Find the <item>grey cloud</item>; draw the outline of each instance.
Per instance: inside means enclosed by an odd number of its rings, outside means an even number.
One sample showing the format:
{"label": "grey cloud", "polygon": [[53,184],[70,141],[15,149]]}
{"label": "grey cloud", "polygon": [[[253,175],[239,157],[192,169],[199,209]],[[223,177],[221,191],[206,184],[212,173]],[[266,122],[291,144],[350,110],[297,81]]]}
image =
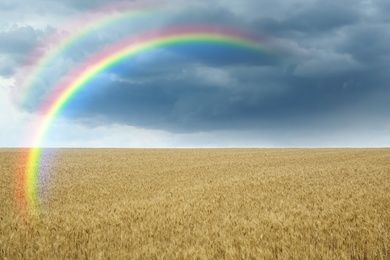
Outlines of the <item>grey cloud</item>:
{"label": "grey cloud", "polygon": [[[279,6],[275,1],[234,1],[202,2],[190,7],[183,7],[181,12],[161,21],[163,26],[197,23],[226,25],[258,32],[272,38],[285,47],[286,51],[281,61],[276,61],[264,55],[222,46],[198,45],[185,45],[151,51],[115,66],[93,81],[74,98],[63,113],[65,117],[89,125],[122,124],[174,132],[187,132],[225,130],[285,129],[305,132],[336,128],[343,123],[343,115],[352,118],[349,124],[372,117],[373,121],[388,118],[386,114],[389,109],[389,55],[390,37],[388,31],[389,26],[384,9],[388,5],[383,1],[372,1],[372,8],[379,17],[373,17],[362,2],[350,1],[311,1],[295,0]],[[48,70],[51,77],[44,78],[36,89],[36,98],[24,107],[33,113],[41,103],[39,97],[59,78],[94,52],[125,35],[127,27],[119,28],[105,31],[106,36],[92,35],[64,54]],[[12,53],[18,50],[32,48],[25,39],[35,39],[36,35],[26,28],[17,33],[25,36],[16,44],[19,38],[4,34],[7,39],[0,46],[5,52]],[[100,4],[104,1],[83,2],[70,0],[62,3],[76,9],[83,9]],[[137,29],[127,31],[135,34],[149,28],[147,24]],[[328,126],[320,122],[325,118]]]}
{"label": "grey cloud", "polygon": [[362,19],[361,10],[356,7],[355,1],[315,1],[317,2],[299,5],[301,8],[293,8],[283,16],[278,19],[271,16],[261,16],[252,22],[254,26],[266,32],[278,35],[295,35],[302,38],[310,37],[315,37],[319,34],[326,34],[332,30],[339,29],[345,26],[357,24]]}
{"label": "grey cloud", "polygon": [[[74,0],[65,0],[61,1],[57,1],[62,5],[75,10],[82,11],[97,10],[102,7],[109,6],[113,6],[117,4],[119,6],[122,4],[132,4],[136,5],[140,4],[140,5],[149,3],[158,5],[158,2],[151,0],[153,1],[145,0],[114,0],[116,1],[108,0],[90,0],[86,1]],[[50,2],[50,0],[46,0],[46,2]],[[161,1],[162,5],[163,1]]]}
{"label": "grey cloud", "polygon": [[9,11],[7,12],[14,10],[16,7],[16,3],[14,1],[8,0],[9,1],[3,0],[4,1],[0,2],[0,9],[4,11]]}
{"label": "grey cloud", "polygon": [[308,34],[313,32],[320,33],[326,33],[330,30],[344,26],[357,23],[360,17],[356,10],[346,3],[338,1],[337,4],[331,1],[327,2],[320,1],[322,2],[315,5],[315,6],[304,12],[295,14],[291,17],[284,21],[282,26],[290,30],[296,30]]}
{"label": "grey cloud", "polygon": [[320,50],[310,50],[306,58],[294,66],[294,74],[298,76],[309,77],[328,77],[334,75],[344,74],[346,72],[353,71],[357,72],[362,69],[363,65],[362,65],[349,54],[343,53],[330,52],[327,50],[318,49]]}
{"label": "grey cloud", "polygon": [[23,63],[27,62],[27,58],[34,49],[40,44],[41,40],[46,33],[45,31],[35,29],[30,26],[22,26],[12,25],[14,26],[9,26],[6,30],[0,31],[0,75],[7,77],[13,76],[19,67],[23,65]]}
{"label": "grey cloud", "polygon": [[8,78],[14,75],[15,71],[15,69],[17,66],[13,60],[8,57],[10,56],[1,56],[0,54],[0,76],[2,76],[6,78]]}
{"label": "grey cloud", "polygon": [[66,0],[61,2],[66,5],[67,5],[80,9],[86,9],[95,7],[107,4],[113,1],[105,0],[94,0],[86,1],[70,0]]}
{"label": "grey cloud", "polygon": [[[206,80],[203,73],[196,72],[191,74],[184,71],[182,77],[177,77],[177,71],[166,70],[165,74],[175,74],[176,76],[168,77],[164,80],[158,79],[147,82],[131,83],[106,82],[106,87],[94,86],[99,91],[94,93],[87,91],[71,104],[67,115],[82,121],[91,118],[99,118],[103,124],[119,123],[149,128],[167,130],[173,132],[182,132],[205,131],[227,129],[250,129],[261,127],[281,126],[288,124],[290,128],[299,126],[330,113],[336,113],[350,107],[359,107],[359,103],[368,95],[378,89],[368,87],[375,81],[368,76],[363,74],[344,73],[338,76],[309,78],[290,74],[273,68],[268,68],[274,72],[262,74],[260,67],[259,76],[250,80],[245,77],[245,67],[239,73],[232,70],[223,71],[223,75],[229,75],[228,79],[216,82]],[[389,107],[385,102],[382,106]],[[211,68],[201,68],[206,71]]]}
{"label": "grey cloud", "polygon": [[[373,6],[377,5],[378,9],[384,11],[384,12],[389,11],[390,11],[390,2],[386,0],[373,0],[375,1],[371,1],[371,5],[373,5]],[[387,15],[389,15],[388,13]]]}
{"label": "grey cloud", "polygon": [[41,30],[36,30],[30,26],[17,26],[15,25],[8,30],[0,32],[0,52],[9,54],[10,53],[14,54],[16,53],[20,54],[25,53],[33,49],[37,45],[44,34]]}
{"label": "grey cloud", "polygon": [[[64,6],[68,6],[75,9],[85,10],[85,9],[97,7],[107,4],[111,3],[114,1],[106,0],[90,0],[86,1],[70,0],[65,0],[61,1],[57,0],[51,1],[53,0],[38,0],[30,5],[32,11],[43,10],[48,10],[44,7],[51,7],[58,6],[56,7]],[[22,8],[26,2],[22,0],[2,0],[0,6],[8,10],[12,10],[16,8]],[[124,1],[115,1],[118,2],[132,2],[131,0],[127,1],[123,0]],[[57,10],[51,10],[54,11],[65,11],[62,9]]]}
{"label": "grey cloud", "polygon": [[245,24],[245,20],[242,20],[242,17],[238,17],[228,6],[222,6],[212,2],[202,5],[200,4],[192,6],[192,5],[187,6],[184,4],[176,15],[171,18],[170,24],[174,25],[197,24],[203,24],[207,25],[212,24],[218,24],[228,26],[234,26],[243,28],[242,25]]}
{"label": "grey cloud", "polygon": [[390,57],[390,52],[388,47],[390,43],[390,34],[388,29],[390,25],[390,24],[370,25],[364,25],[349,31],[347,34],[348,38],[342,46],[340,46],[340,50],[350,53],[357,60],[365,64],[370,65],[388,64]]}

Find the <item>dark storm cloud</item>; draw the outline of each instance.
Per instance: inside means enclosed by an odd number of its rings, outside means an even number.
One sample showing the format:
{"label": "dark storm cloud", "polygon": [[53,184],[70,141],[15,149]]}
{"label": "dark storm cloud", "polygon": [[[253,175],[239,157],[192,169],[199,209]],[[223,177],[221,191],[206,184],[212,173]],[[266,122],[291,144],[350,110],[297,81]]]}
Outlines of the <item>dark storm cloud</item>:
{"label": "dark storm cloud", "polygon": [[334,29],[338,29],[341,27],[353,24],[359,21],[360,17],[358,12],[343,4],[339,6],[337,5],[327,3],[329,2],[325,2],[320,5],[314,6],[306,10],[295,13],[283,20],[279,21],[270,17],[262,17],[255,21],[254,25],[266,32],[277,34],[283,33],[300,33],[299,37],[312,37],[316,34],[324,34]]}
{"label": "dark storm cloud", "polygon": [[389,65],[390,57],[389,42],[390,44],[390,31],[388,30],[390,23],[388,24],[370,25],[363,25],[359,27],[352,29],[348,34],[349,39],[341,47],[340,45],[340,50],[350,54],[358,61],[367,66],[371,66]]}
{"label": "dark storm cloud", "polygon": [[327,2],[322,2],[302,12],[294,14],[286,20],[282,22],[282,26],[284,29],[298,31],[306,34],[319,33],[323,34],[328,32],[330,30],[357,23],[360,18],[358,11],[349,5],[344,2],[334,2],[331,1]]}
{"label": "dark storm cloud", "polygon": [[[99,77],[77,95],[64,112],[65,116],[88,125],[100,125],[116,123],[175,132],[190,132],[229,129],[252,129],[269,128],[304,129],[312,122],[327,118],[328,128],[337,128],[345,115],[354,120],[389,118],[386,114],[390,109],[389,94],[389,72],[390,20],[388,16],[389,1],[312,1],[296,0],[283,4],[272,1],[247,1],[200,2],[190,8],[184,8],[164,21],[161,26],[182,25],[196,23],[224,25],[259,33],[280,44],[284,56],[279,60],[247,51],[220,46],[202,45],[186,45],[156,50],[141,55],[115,66]],[[7,39],[0,44],[0,50],[9,53],[31,48],[29,39],[36,39],[36,34],[27,27],[3,36]],[[63,59],[69,58],[76,63],[80,57],[88,57],[90,49],[105,46],[108,40],[93,35],[64,55]],[[71,8],[83,10],[107,1],[68,1],[61,2]],[[39,105],[37,99],[26,106],[32,111]],[[4,74],[10,71],[6,66],[0,67]],[[310,126],[314,129],[320,130],[324,125]],[[20,41],[17,35],[24,35]]]}
{"label": "dark storm cloud", "polygon": [[[222,72],[221,77],[212,79],[206,77],[219,74],[209,67],[201,68],[197,67],[186,70],[166,70],[163,77],[142,81],[104,82],[100,79],[88,89],[69,105],[68,116],[78,118],[87,123],[96,124],[95,119],[105,123],[120,123],[155,129],[162,129],[174,132],[181,132],[204,131],[226,129],[270,128],[274,126],[283,126],[287,123],[289,128],[299,127],[325,113],[336,113],[342,109],[356,106],[369,95],[380,88],[380,83],[370,89],[365,86],[379,83],[367,73],[359,74],[347,73],[336,76],[321,78],[312,78],[298,77],[286,72],[262,72],[262,68],[251,68],[243,67],[239,69],[230,68]],[[390,107],[383,99],[382,109]],[[245,70],[250,70],[251,76],[247,77]],[[207,70],[211,70],[211,74],[207,74]],[[91,94],[94,88],[98,90]]]}

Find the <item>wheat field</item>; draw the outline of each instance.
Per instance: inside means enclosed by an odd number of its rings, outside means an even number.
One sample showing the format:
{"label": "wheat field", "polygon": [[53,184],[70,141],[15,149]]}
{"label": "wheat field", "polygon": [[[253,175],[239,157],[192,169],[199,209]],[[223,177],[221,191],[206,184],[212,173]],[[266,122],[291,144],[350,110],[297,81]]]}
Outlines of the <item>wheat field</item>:
{"label": "wheat field", "polygon": [[33,224],[26,224],[15,209],[14,190],[14,173],[24,167],[17,164],[17,158],[23,151],[2,148],[0,152],[0,259],[390,259],[390,149],[69,149],[47,150],[43,166],[45,174],[41,180],[41,219]]}

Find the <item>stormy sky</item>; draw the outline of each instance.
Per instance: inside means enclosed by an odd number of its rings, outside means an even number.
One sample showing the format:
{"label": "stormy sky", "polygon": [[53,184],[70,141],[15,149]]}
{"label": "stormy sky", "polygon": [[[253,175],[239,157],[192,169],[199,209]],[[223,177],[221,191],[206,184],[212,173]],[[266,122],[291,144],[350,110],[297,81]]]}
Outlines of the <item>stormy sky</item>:
{"label": "stormy sky", "polygon": [[153,49],[119,63],[98,75],[71,100],[52,126],[42,145],[53,147],[389,147],[390,141],[390,2],[386,0],[292,0],[286,1],[254,0],[186,1],[120,1],[135,9],[145,6],[153,9],[140,16],[97,28],[58,55],[45,67],[25,98],[18,100],[27,92],[20,86],[30,69],[27,61],[32,59],[37,52],[44,53],[56,47],[49,40],[72,32],[72,22],[97,12],[114,1],[102,0],[39,0],[28,2],[17,0],[0,0],[0,122],[1,126],[0,147],[27,146],[40,116],[39,109],[61,79],[68,77],[75,68],[103,49],[130,37],[177,26],[200,25],[229,27],[267,39],[268,48],[277,52],[277,58],[265,52],[261,54],[240,48],[213,44],[191,44]]}

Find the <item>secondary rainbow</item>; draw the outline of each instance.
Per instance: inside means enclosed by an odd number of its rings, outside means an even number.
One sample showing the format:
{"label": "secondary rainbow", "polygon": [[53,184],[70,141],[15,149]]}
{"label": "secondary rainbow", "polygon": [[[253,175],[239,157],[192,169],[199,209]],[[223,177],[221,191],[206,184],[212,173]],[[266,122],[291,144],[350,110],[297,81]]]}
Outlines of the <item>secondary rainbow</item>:
{"label": "secondary rainbow", "polygon": [[44,40],[42,45],[38,46],[26,59],[24,66],[26,69],[22,71],[18,77],[18,87],[15,89],[13,97],[17,103],[22,104],[29,95],[30,91],[41,77],[45,69],[63,53],[90,35],[97,31],[101,31],[110,26],[120,24],[127,20],[135,21],[137,19],[148,17],[160,17],[164,14],[171,12],[174,8],[165,4],[164,9],[160,8],[163,1],[159,1],[158,5],[152,2],[145,4],[123,3],[121,2],[108,5],[91,12],[85,13],[78,18],[66,22],[62,29],[61,33],[55,33],[51,35]]}
{"label": "secondary rainbow", "polygon": [[27,210],[30,216],[37,217],[40,215],[38,186],[39,171],[43,149],[41,147],[47,133],[52,123],[59,115],[69,101],[92,79],[112,66],[124,60],[154,48],[187,44],[221,44],[254,51],[264,55],[276,56],[269,44],[266,40],[256,38],[244,33],[227,28],[208,26],[183,27],[164,30],[129,39],[113,46],[98,54],[81,65],[71,73],[67,80],[61,82],[47,103],[43,104],[41,112],[44,116],[42,122],[37,130],[26,159],[26,167],[24,175],[22,179],[24,189],[23,203]]}

